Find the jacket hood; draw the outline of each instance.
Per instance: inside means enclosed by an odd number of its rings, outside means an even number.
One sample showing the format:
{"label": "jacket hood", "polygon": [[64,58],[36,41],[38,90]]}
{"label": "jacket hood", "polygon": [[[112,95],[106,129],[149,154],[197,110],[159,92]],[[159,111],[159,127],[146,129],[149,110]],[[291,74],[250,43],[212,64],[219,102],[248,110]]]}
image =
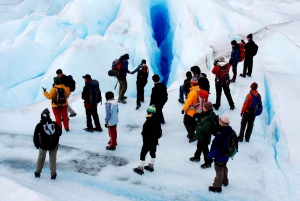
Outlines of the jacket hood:
{"label": "jacket hood", "polygon": [[219,64],[217,65],[222,66],[227,65],[227,62],[222,61],[217,63]]}
{"label": "jacket hood", "polygon": [[256,97],[258,95],[258,91],[256,90],[251,90],[250,92],[254,94]]}
{"label": "jacket hood", "polygon": [[200,89],[199,85],[194,86],[190,87],[190,91],[195,90],[200,90]]}
{"label": "jacket hood", "polygon": [[113,105],[117,105],[117,103],[118,103],[116,99],[113,98],[113,99],[108,100],[107,102],[112,104]]}
{"label": "jacket hood", "polygon": [[199,78],[203,77],[206,78],[208,76],[204,73],[200,73]]}
{"label": "jacket hood", "polygon": [[57,84],[59,85],[55,84],[54,83],[54,87],[57,88],[63,88],[66,87],[62,84]]}

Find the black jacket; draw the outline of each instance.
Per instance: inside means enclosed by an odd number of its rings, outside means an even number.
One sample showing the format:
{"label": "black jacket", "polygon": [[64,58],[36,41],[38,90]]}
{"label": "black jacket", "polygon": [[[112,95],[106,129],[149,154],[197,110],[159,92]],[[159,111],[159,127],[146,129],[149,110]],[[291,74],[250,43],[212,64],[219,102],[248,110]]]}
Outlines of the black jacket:
{"label": "black jacket", "polygon": [[158,143],[158,140],[161,136],[162,131],[161,129],[161,125],[156,114],[149,114],[146,118],[146,120],[143,126],[142,135],[144,144],[155,145],[159,144]]}
{"label": "black jacket", "polygon": [[150,105],[155,104],[153,105],[163,107],[165,103],[166,103],[168,99],[168,95],[166,86],[162,83],[156,83],[152,89],[150,104]]}
{"label": "black jacket", "polygon": [[245,60],[246,58],[249,59],[253,59],[254,53],[256,50],[256,46],[255,42],[251,40],[252,41],[250,41],[244,45],[245,53]]}

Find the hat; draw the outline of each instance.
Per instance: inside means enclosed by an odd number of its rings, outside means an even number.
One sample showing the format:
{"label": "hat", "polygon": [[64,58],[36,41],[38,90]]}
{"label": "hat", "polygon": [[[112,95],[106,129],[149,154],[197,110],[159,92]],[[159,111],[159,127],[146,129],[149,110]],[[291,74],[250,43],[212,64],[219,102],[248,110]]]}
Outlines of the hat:
{"label": "hat", "polygon": [[222,56],[218,58],[218,61],[221,62],[225,62],[225,58]]}
{"label": "hat", "polygon": [[156,112],[156,110],[155,105],[152,105],[147,108],[147,112],[150,113],[155,114]]}
{"label": "hat", "polygon": [[128,54],[124,54],[123,57],[123,58],[128,60],[129,59],[129,55]]}
{"label": "hat", "polygon": [[59,68],[56,72],[56,74],[63,74],[62,70],[60,69]]}
{"label": "hat", "polygon": [[230,122],[229,118],[225,116],[221,116],[223,117],[219,118],[219,124],[222,126],[228,126]]}
{"label": "hat", "polygon": [[232,46],[233,45],[237,45],[237,44],[236,40],[232,40],[234,41],[231,41]]}
{"label": "hat", "polygon": [[142,64],[146,64],[146,60],[144,58],[141,62]]}
{"label": "hat", "polygon": [[107,91],[105,95],[106,99],[106,100],[110,100],[110,99],[114,98],[114,93],[110,91],[108,91],[108,93]]}
{"label": "hat", "polygon": [[211,111],[213,107],[212,103],[210,102],[205,102],[203,105],[203,107],[207,109],[209,111]]}
{"label": "hat", "polygon": [[59,85],[57,84],[61,84],[60,78],[56,77],[54,77],[53,80],[54,80],[54,84]]}
{"label": "hat", "polygon": [[198,85],[198,79],[195,77],[194,77],[190,80],[190,84],[194,85]]}
{"label": "hat", "polygon": [[255,82],[253,82],[250,87],[252,90],[257,90],[258,86],[259,85]]}
{"label": "hat", "polygon": [[188,78],[192,78],[192,74],[189,70],[187,73],[186,71],[186,77]]}
{"label": "hat", "polygon": [[155,74],[152,76],[152,80],[155,82],[159,82],[160,78],[159,75]]}
{"label": "hat", "polygon": [[253,35],[251,33],[246,37],[252,39]]}
{"label": "hat", "polygon": [[87,75],[82,76],[82,78],[89,79],[91,79],[91,76],[89,74],[85,74]]}
{"label": "hat", "polygon": [[192,68],[191,66],[191,71],[194,73],[199,75],[201,72],[200,68],[197,66],[193,66]]}
{"label": "hat", "polygon": [[45,108],[41,114],[41,119],[45,119],[50,118],[50,113],[48,109],[47,107],[46,110]]}

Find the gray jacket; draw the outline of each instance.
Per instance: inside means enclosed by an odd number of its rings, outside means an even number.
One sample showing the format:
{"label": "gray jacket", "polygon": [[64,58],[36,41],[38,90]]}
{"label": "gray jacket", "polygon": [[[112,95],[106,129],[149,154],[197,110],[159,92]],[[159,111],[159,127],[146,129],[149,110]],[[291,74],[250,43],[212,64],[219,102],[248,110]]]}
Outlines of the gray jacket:
{"label": "gray jacket", "polygon": [[118,108],[118,104],[117,100],[113,99],[108,100],[105,104],[106,110],[106,112],[105,123],[109,125],[107,126],[113,126],[117,124],[118,124],[118,111],[119,113]]}

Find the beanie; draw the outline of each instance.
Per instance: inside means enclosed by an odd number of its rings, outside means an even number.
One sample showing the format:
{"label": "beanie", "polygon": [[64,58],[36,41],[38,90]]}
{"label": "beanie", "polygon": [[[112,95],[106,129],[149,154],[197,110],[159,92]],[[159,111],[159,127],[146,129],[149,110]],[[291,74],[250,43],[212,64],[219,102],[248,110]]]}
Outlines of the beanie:
{"label": "beanie", "polygon": [[191,66],[191,71],[194,73],[199,75],[201,72],[200,68],[197,66],[193,66],[192,68]]}
{"label": "beanie", "polygon": [[60,69],[59,68],[56,72],[56,74],[63,74],[62,70]]}
{"label": "beanie", "polygon": [[48,109],[47,107],[46,110],[45,108],[41,114],[41,119],[45,119],[50,118],[50,113]]}
{"label": "beanie", "polygon": [[259,85],[255,82],[253,82],[250,87],[251,87],[252,90],[257,90],[258,86]]}
{"label": "beanie", "polygon": [[188,78],[192,78],[192,74],[189,70],[186,74],[187,79]]}
{"label": "beanie", "polygon": [[61,84],[61,82],[59,78],[58,77],[54,77],[53,80],[54,80],[54,84],[59,85],[57,84]]}
{"label": "beanie", "polygon": [[108,91],[108,93],[107,91],[105,95],[106,99],[106,100],[110,100],[110,99],[114,98],[114,93],[110,91]]}
{"label": "beanie", "polygon": [[146,64],[146,60],[144,58],[141,62],[142,64]]}
{"label": "beanie", "polygon": [[218,58],[218,61],[223,62],[225,62],[225,58],[222,56]]}
{"label": "beanie", "polygon": [[190,84],[194,85],[198,85],[198,79],[195,77],[194,77],[190,80]]}
{"label": "beanie", "polygon": [[156,110],[155,105],[152,105],[147,108],[147,112],[150,113],[155,114],[156,112]]}
{"label": "beanie", "polygon": [[222,116],[219,120],[219,124],[222,126],[228,126],[230,122],[229,118],[225,116]]}
{"label": "beanie", "polygon": [[203,107],[207,109],[209,111],[211,111],[213,107],[212,103],[210,102],[205,102],[203,105]]}
{"label": "beanie", "polygon": [[253,35],[251,33],[246,37],[252,39]]}
{"label": "beanie", "polygon": [[236,40],[235,40],[231,41],[232,46],[233,45],[236,45],[237,44]]}
{"label": "beanie", "polygon": [[159,75],[155,74],[152,76],[152,80],[155,82],[159,82],[160,78]]}

